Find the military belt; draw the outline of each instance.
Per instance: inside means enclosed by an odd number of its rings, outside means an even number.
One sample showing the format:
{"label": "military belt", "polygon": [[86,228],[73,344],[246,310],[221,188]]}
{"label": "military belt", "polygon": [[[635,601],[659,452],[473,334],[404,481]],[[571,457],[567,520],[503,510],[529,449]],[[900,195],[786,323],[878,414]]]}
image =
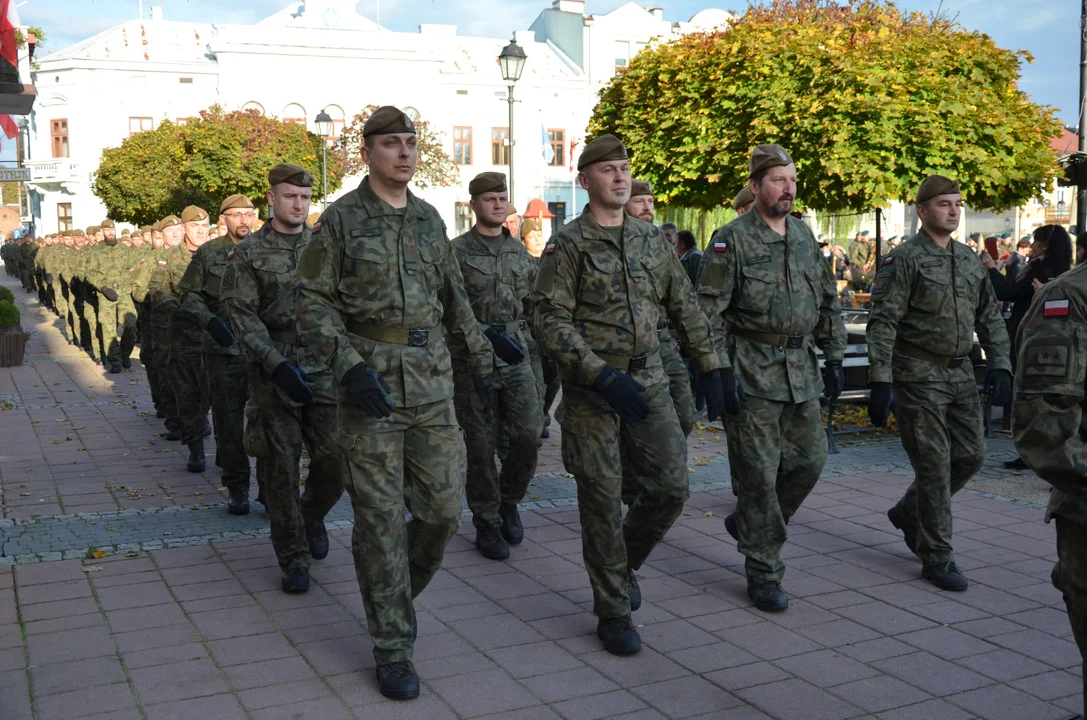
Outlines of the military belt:
{"label": "military belt", "polygon": [[294,332],[282,331],[269,331],[269,336],[272,341],[288,345],[296,345],[304,348],[308,344],[303,336]]}
{"label": "military belt", "polygon": [[743,329],[731,329],[731,334],[756,342],[780,348],[789,349],[799,349],[804,347],[809,343],[811,339],[809,335],[789,335],[768,333]]}
{"label": "military belt", "polygon": [[526,321],[522,319],[520,320],[507,323],[490,324],[489,327],[494,330],[507,335],[514,335],[518,331],[526,328]]}
{"label": "military belt", "polygon": [[433,328],[428,329],[420,328],[411,329],[397,328],[351,321],[346,321],[345,326],[348,331],[361,337],[385,343],[403,345],[411,347],[423,347],[429,344],[431,334],[439,329]]}
{"label": "military belt", "polygon": [[912,358],[926,361],[942,367],[951,369],[955,369],[970,362],[970,357],[955,357],[942,355],[930,352],[904,340],[898,339],[895,344],[895,352]]}
{"label": "military belt", "polygon": [[601,352],[593,351],[595,355],[619,371],[624,372],[644,369],[657,366],[662,364],[661,356],[658,349],[648,354],[630,357],[631,356],[617,356]]}

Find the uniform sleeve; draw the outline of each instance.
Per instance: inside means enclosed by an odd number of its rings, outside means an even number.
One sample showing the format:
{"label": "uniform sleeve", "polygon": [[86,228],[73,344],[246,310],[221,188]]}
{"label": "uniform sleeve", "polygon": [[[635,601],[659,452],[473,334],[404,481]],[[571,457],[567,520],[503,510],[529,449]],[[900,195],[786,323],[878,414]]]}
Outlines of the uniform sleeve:
{"label": "uniform sleeve", "polygon": [[490,342],[483,334],[476,319],[465,290],[463,278],[457,258],[451,243],[446,240],[446,253],[442,261],[444,282],[439,294],[444,308],[442,321],[449,333],[454,347],[466,348],[471,371],[475,375],[490,375],[493,370],[493,350]]}
{"label": "uniform sleeve", "polygon": [[898,323],[907,311],[910,297],[910,284],[911,270],[908,263],[901,257],[890,256],[883,262],[874,282],[871,295],[872,305],[866,330],[869,364],[868,379],[870,383],[892,383],[892,363]]}
{"label": "uniform sleeve", "polygon": [[201,328],[206,328],[208,324],[215,316],[207,306],[203,293],[206,277],[205,265],[208,255],[204,252],[198,252],[196,257],[189,264],[180,282],[179,287],[181,299],[181,313],[197,319]]}
{"label": "uniform sleeve", "polygon": [[247,248],[236,246],[233,257],[227,264],[222,283],[222,297],[238,341],[251,361],[260,363],[270,376],[282,362],[287,360],[274,346],[266,326],[259,316],[260,287],[248,255]]}
{"label": "uniform sleeve", "polygon": [[[713,248],[705,253],[701,264],[697,293],[699,305],[708,320],[714,346],[720,367],[727,369],[732,368],[727,349],[727,338],[725,314],[731,302],[736,281],[737,257],[731,233],[724,229],[719,229],[713,235],[707,248]],[[725,244],[724,250],[719,252],[716,249],[721,242]]]}
{"label": "uniform sleeve", "polygon": [[[1011,346],[1006,324],[997,306],[997,300],[993,286],[986,274],[981,283],[975,317],[975,330],[985,354],[987,368],[1003,370],[1011,372],[1012,368],[1010,360]],[[972,261],[980,264],[980,260],[976,258]]]}
{"label": "uniform sleeve", "polygon": [[701,373],[709,372],[721,367],[714,344],[713,338],[707,317],[702,313],[692,285],[683,266],[675,252],[669,252],[666,259],[668,284],[662,303],[678,335],[680,344],[692,359],[697,370]]}
{"label": "uniform sleeve", "polygon": [[338,382],[354,366],[364,362],[364,358],[351,346],[343,320],[337,294],[343,265],[344,243],[339,219],[326,210],[320,227],[313,235],[300,257],[296,272],[296,326],[299,333],[305,335],[318,360],[330,368]]}
{"label": "uniform sleeve", "polygon": [[847,342],[847,334],[838,297],[837,284],[830,264],[822,261],[822,256],[817,253],[817,262],[820,266],[821,292],[819,312],[820,316],[818,323],[813,331],[814,342],[822,351],[827,361],[843,361]]}

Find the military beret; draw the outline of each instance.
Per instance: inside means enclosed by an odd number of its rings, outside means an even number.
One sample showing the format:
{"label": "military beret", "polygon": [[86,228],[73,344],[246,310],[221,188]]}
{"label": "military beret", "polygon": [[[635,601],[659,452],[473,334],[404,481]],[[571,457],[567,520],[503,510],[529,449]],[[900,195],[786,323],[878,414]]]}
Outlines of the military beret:
{"label": "military beret", "polygon": [[865,230],[858,233],[858,234],[863,237],[868,237],[871,233],[867,230]]}
{"label": "military beret", "polygon": [[221,203],[220,210],[220,214],[229,209],[239,208],[252,209],[254,208],[253,204],[249,198],[242,194],[236,194],[228,197]]}
{"label": "military beret", "polygon": [[402,133],[417,134],[413,123],[406,113],[393,106],[383,106],[372,113],[363,126],[363,138],[375,135]]}
{"label": "military beret", "polygon": [[512,203],[508,205],[508,213],[507,218],[513,216],[518,215],[519,213],[516,207]]}
{"label": "military beret", "polygon": [[128,228],[124,228],[121,233],[121,235],[130,235],[132,231]]}
{"label": "military beret", "polygon": [[918,189],[915,201],[918,204],[924,202],[940,195],[961,194],[958,182],[941,175],[930,175],[921,183]]}
{"label": "military beret", "polygon": [[754,201],[754,196],[749,187],[744,186],[735,197],[733,203],[733,209],[737,211],[742,208],[750,204]]}
{"label": "military beret", "polygon": [[585,146],[578,161],[578,167],[579,171],[592,164],[599,162],[613,160],[624,160],[628,159],[626,148],[620,140],[611,134],[606,134],[594,139]]}
{"label": "military beret", "polygon": [[87,227],[86,231],[85,231],[87,235],[92,235],[99,231],[100,227],[96,225],[92,225]]}
{"label": "military beret", "polygon": [[208,218],[208,213],[204,210],[191,204],[183,210],[181,216],[181,221],[184,223],[201,221]]}
{"label": "military beret", "polygon": [[520,235],[522,239],[526,238],[529,233],[541,230],[542,226],[539,220],[532,218],[530,218],[525,220],[520,229]]}
{"label": "military beret", "polygon": [[749,162],[749,177],[753,177],[760,172],[775,167],[793,164],[792,158],[784,148],[776,144],[758,145],[752,152]]}
{"label": "military beret", "polygon": [[481,194],[489,192],[501,193],[507,191],[506,177],[504,173],[496,172],[482,172],[472,179],[469,185],[469,194],[474,197]]}
{"label": "military beret", "polygon": [[982,238],[982,233],[978,232],[973,232],[975,233],[971,233],[968,237],[972,239],[978,240]]}
{"label": "military beret", "polygon": [[183,220],[174,215],[170,215],[160,220],[158,230],[162,230],[166,228],[183,224]]}
{"label": "military beret", "polygon": [[1000,239],[1010,239],[1012,235],[1010,232],[1005,232],[1000,235]]}
{"label": "military beret", "polygon": [[647,181],[639,179],[632,180],[631,193],[631,197],[646,195],[653,196],[652,184]]}
{"label": "military beret", "polygon": [[296,165],[288,164],[279,164],[270,170],[268,176],[268,181],[270,186],[274,186],[281,183],[286,183],[300,187],[311,187],[313,182],[313,176],[304,169]]}
{"label": "military beret", "polygon": [[111,229],[116,227],[113,221],[107,218],[101,223],[100,227],[103,229]]}
{"label": "military beret", "polygon": [[308,215],[306,222],[308,225],[312,226],[319,220],[321,216],[321,212],[313,212]]}
{"label": "military beret", "polygon": [[74,237],[84,237],[84,231],[79,229],[74,229],[76,230],[71,231],[71,235]]}

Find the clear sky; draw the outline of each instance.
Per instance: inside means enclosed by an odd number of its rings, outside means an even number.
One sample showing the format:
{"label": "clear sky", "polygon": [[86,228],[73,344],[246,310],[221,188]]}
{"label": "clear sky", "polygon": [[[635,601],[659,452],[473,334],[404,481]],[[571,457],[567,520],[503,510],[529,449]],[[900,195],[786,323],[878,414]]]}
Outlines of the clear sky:
{"label": "clear sky", "polygon": [[[1079,3],[1074,0],[941,0],[900,0],[899,4],[906,9],[931,12],[941,8],[967,28],[989,33],[1001,47],[1028,50],[1034,57],[1034,63],[1024,67],[1021,86],[1035,101],[1057,107],[1064,122],[1075,127],[1078,90],[1079,42]],[[381,24],[397,31],[415,31],[420,22],[457,24],[460,34],[508,37],[514,29],[526,29],[551,0],[361,0],[357,6],[360,13],[374,19],[380,2]],[[123,21],[138,17],[138,0],[27,0],[19,9],[21,22],[42,27],[48,37],[44,50],[63,48]],[[218,0],[143,0],[146,14],[152,4],[163,6],[166,19],[222,23],[253,23],[298,0],[237,0],[229,4]],[[663,7],[667,20],[687,20],[696,12],[711,6],[737,11],[747,6],[737,0],[640,0],[642,5]],[[587,0],[588,13],[603,13],[623,4],[628,0]],[[895,53],[895,48],[888,45],[887,53]]]}

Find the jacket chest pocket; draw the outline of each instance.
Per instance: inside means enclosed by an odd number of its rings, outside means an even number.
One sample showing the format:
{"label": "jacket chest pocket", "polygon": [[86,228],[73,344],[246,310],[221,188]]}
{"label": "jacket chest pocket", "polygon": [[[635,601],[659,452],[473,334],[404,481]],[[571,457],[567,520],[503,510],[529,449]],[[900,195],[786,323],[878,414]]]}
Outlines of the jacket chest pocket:
{"label": "jacket chest pocket", "polygon": [[961,267],[957,268],[955,288],[956,295],[967,298],[971,303],[978,298],[978,289],[982,281],[988,279],[983,270],[977,263],[972,262]]}
{"label": "jacket chest pocket", "polygon": [[582,255],[582,267],[579,279],[578,301],[589,305],[602,306],[609,304],[616,294],[616,284],[621,284],[623,276],[620,270],[620,261],[616,258],[607,257],[600,254],[587,254]]}
{"label": "jacket chest pocket", "polygon": [[461,263],[461,267],[465,288],[469,295],[475,296],[493,293],[497,258],[489,255],[468,255]]}
{"label": "jacket chest pocket", "polygon": [[285,293],[291,292],[291,287],[293,280],[294,263],[293,256],[289,257],[284,253],[271,255],[265,254],[253,256],[251,262],[260,283],[262,297],[272,299],[280,297]]}
{"label": "jacket chest pocket", "polygon": [[451,246],[443,236],[436,240],[433,234],[417,234],[415,240],[421,262],[421,268],[432,292],[437,292],[444,284],[444,273],[442,265],[446,253],[452,251]]}
{"label": "jacket chest pocket", "polygon": [[531,267],[529,261],[517,255],[507,254],[504,259],[506,272],[503,273],[503,282],[508,285],[511,292],[515,298],[519,300],[527,296],[533,290],[529,285]]}
{"label": "jacket chest pocket", "polygon": [[391,271],[390,260],[396,255],[389,253],[380,240],[380,232],[375,230],[372,235],[356,235],[357,231],[352,231],[351,236],[344,249],[344,258],[338,290],[344,294],[373,300],[380,292],[387,279],[387,274]]}
{"label": "jacket chest pocket", "polygon": [[776,290],[777,278],[773,272],[746,266],[740,270],[743,277],[739,300],[736,306],[742,309],[760,313],[766,312],[769,308]]}
{"label": "jacket chest pocket", "polygon": [[939,313],[945,304],[950,300],[949,293],[949,287],[951,279],[949,269],[941,262],[934,264],[920,267],[912,299],[912,305],[922,311],[930,313]]}
{"label": "jacket chest pocket", "polygon": [[210,297],[219,298],[222,296],[222,285],[227,266],[225,262],[212,264],[208,267],[206,281],[205,290]]}

